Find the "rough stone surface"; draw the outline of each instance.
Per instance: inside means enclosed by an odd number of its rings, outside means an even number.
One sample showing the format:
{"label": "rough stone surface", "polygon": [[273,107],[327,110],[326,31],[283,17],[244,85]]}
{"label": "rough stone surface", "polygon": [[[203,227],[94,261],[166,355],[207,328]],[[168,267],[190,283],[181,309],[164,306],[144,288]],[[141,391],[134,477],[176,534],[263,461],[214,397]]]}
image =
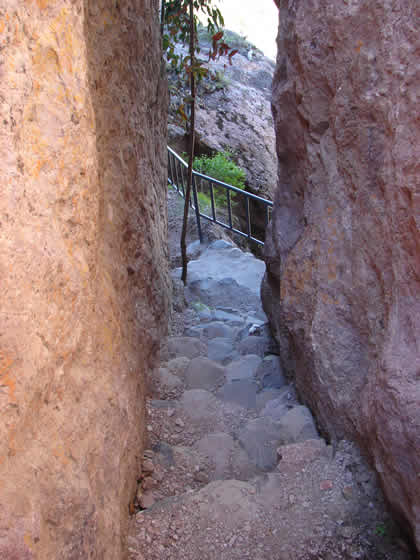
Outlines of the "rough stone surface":
{"label": "rough stone surface", "polygon": [[[136,499],[133,504],[134,512],[144,507],[143,494],[152,492],[155,505],[135,515],[127,541],[129,557],[133,560],[317,560],[409,560],[409,553],[388,513],[374,473],[369,470],[354,446],[344,441],[329,446],[316,435],[308,408],[297,406],[293,384],[280,389],[266,389],[257,394],[257,382],[253,374],[250,379],[228,382],[216,394],[203,390],[191,390],[172,400],[163,400],[166,393],[146,402],[148,442]],[[184,309],[181,318],[171,315],[177,325],[184,325],[184,331],[203,325],[199,314],[193,309]],[[247,333],[249,314],[235,311],[242,322],[231,341],[235,350]],[[214,479],[225,479],[223,483],[214,484]],[[227,312],[233,314],[235,309],[231,306]],[[301,443],[284,443],[304,439]]]}
{"label": "rough stone surface", "polygon": [[263,359],[256,372],[256,376],[259,382],[263,388],[269,387],[279,389],[286,385],[286,380],[283,374],[280,357],[273,355],[268,355]]}
{"label": "rough stone surface", "polygon": [[279,412],[279,433],[284,444],[304,442],[307,439],[316,439],[318,436],[312,415],[306,406],[296,406],[283,415],[281,412],[281,407],[274,407],[269,409],[268,404],[264,411],[271,413],[269,417],[276,420],[277,416],[276,412]]}
{"label": "rough stone surface", "polygon": [[283,394],[282,396],[272,400],[268,401],[259,414],[263,417],[269,417],[276,421],[280,420],[288,411],[287,402],[287,394],[285,395]]}
{"label": "rough stone surface", "polygon": [[212,390],[217,388],[224,383],[225,377],[225,370],[217,363],[205,357],[198,357],[191,360],[185,372],[185,384],[188,389],[199,389]]}
{"label": "rough stone surface", "polygon": [[205,353],[206,353],[206,345],[202,342],[192,337],[172,337],[168,339],[167,345],[169,356],[176,356],[178,353],[178,356],[185,357],[190,359],[195,358]]}
{"label": "rough stone surface", "polygon": [[264,306],[281,346],[283,365],[296,372],[296,385],[326,431],[334,438],[346,436],[356,439],[365,450],[379,474],[390,504],[409,522],[420,548],[420,494],[418,490],[420,463],[420,394],[418,388],[419,356],[419,210],[418,187],[420,148],[420,121],[413,116],[418,114],[420,84],[418,64],[420,4],[415,0],[330,2],[326,0],[299,2],[280,0],[279,53],[273,87],[273,106],[279,163],[279,179],[272,224],[265,248],[268,271],[263,286]]}
{"label": "rough stone surface", "polygon": [[179,394],[183,387],[181,379],[170,371],[168,368],[161,367],[154,370],[151,385],[153,395],[154,394],[158,394],[163,397],[170,398]]}
{"label": "rough stone surface", "polygon": [[257,406],[256,402],[257,388],[257,383],[252,380],[244,379],[242,380],[234,380],[227,383],[221,387],[217,394],[218,397],[224,401],[233,402],[247,409],[256,409]]}
{"label": "rough stone surface", "polygon": [[280,444],[285,442],[279,432],[278,424],[270,418],[266,417],[264,418],[260,417],[249,421],[244,428],[239,431],[238,438],[240,443],[246,451],[250,460],[257,469],[266,470],[273,469],[277,463],[277,448]]}
{"label": "rough stone surface", "polygon": [[239,359],[229,364],[226,368],[226,377],[228,381],[243,380],[249,380],[253,379],[258,368],[262,360],[259,356],[254,355],[250,354],[242,357]]}
{"label": "rough stone surface", "polygon": [[215,338],[208,342],[208,357],[212,360],[222,363],[224,363],[228,360],[230,360],[238,356],[237,351],[233,348],[232,344],[232,340],[227,339],[223,338]]}
{"label": "rough stone surface", "polygon": [[258,336],[248,336],[241,341],[238,345],[239,353],[243,355],[249,354],[253,354],[261,356],[259,357],[264,357],[266,347],[265,342],[263,338]]}
{"label": "rough stone surface", "polygon": [[236,449],[237,445],[233,437],[223,432],[210,433],[198,441],[195,447],[198,451],[209,459],[213,463],[214,467],[211,474],[211,479],[216,480],[228,477],[231,472],[231,465],[232,457]]}
{"label": "rough stone surface", "polygon": [[89,2],[81,0],[34,1],[0,0],[0,36],[1,44],[0,107],[1,116],[0,213],[0,558],[9,560],[97,558],[119,559],[131,500],[135,495],[144,424],[143,383],[145,372],[155,366],[168,308],[169,286],[166,261],[165,153],[166,85],[160,66],[159,31],[154,14],[155,2],[138,0]]}
{"label": "rough stone surface", "polygon": [[[254,55],[250,61],[245,50],[240,49],[230,66],[225,56],[217,62],[212,62],[212,70],[219,73],[226,87],[218,89],[210,79],[208,85],[204,81],[204,88],[199,87],[196,116],[197,148],[204,154],[228,149],[232,151],[234,159],[246,171],[246,180],[250,190],[260,195],[271,198],[276,184],[276,169],[275,142],[272,115],[270,109],[270,90],[274,66],[272,62],[253,49]],[[180,152],[187,151],[187,139],[184,128],[178,125],[179,117],[178,109],[182,97],[175,96],[171,101],[169,116],[169,144]],[[171,82],[178,78],[169,76]]]}
{"label": "rough stone surface", "polygon": [[211,422],[217,414],[220,407],[216,398],[208,391],[200,389],[193,389],[185,392],[179,402],[179,411],[184,414],[193,422],[199,423],[202,422]]}
{"label": "rough stone surface", "polygon": [[171,359],[166,365],[167,369],[174,375],[182,379],[184,378],[186,370],[190,361],[189,359],[183,356],[182,356]]}
{"label": "rough stone surface", "polygon": [[228,325],[227,325],[222,322],[213,322],[203,327],[202,332],[203,336],[209,339],[218,338],[233,338],[234,334],[234,329]]}

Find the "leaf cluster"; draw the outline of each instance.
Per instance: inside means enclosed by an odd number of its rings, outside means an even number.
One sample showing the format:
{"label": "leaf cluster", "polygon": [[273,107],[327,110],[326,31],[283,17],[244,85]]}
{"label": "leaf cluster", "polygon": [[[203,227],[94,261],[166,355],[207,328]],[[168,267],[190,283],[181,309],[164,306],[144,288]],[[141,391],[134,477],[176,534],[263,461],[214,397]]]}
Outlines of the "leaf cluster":
{"label": "leaf cluster", "polygon": [[190,40],[189,0],[166,0],[164,4],[162,28],[163,29],[162,40],[163,49],[170,67],[179,74],[184,74],[187,78],[192,72],[198,81],[208,75],[209,71],[205,64],[222,56],[227,56],[230,64],[232,64],[232,58],[239,51],[231,49],[224,39],[224,31],[220,29],[224,26],[223,17],[219,9],[212,4],[212,0],[194,0],[193,4],[194,10],[194,33],[196,38],[199,24],[198,14],[201,12],[207,18],[207,29],[211,37],[211,46],[207,53],[207,60],[198,57],[202,49],[196,44],[193,55],[184,56],[178,53],[176,47],[177,43],[187,44]]}

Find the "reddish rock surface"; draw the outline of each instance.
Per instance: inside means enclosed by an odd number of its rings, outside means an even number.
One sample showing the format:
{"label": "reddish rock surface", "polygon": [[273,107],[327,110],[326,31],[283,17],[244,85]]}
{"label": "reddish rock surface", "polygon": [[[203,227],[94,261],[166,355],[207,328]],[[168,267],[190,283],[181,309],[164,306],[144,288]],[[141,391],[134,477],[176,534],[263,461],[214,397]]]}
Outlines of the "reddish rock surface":
{"label": "reddish rock surface", "polygon": [[420,6],[416,0],[331,2],[324,0],[297,2],[280,0],[279,54],[273,88],[273,106],[279,163],[279,181],[272,224],[265,248],[268,271],[262,289],[264,305],[281,346],[284,365],[295,373],[298,389],[324,428],[334,439],[347,435],[357,440],[380,475],[386,495],[396,511],[408,520],[420,549],[420,435],[419,334],[420,330],[419,267],[419,194],[420,125],[418,115],[420,89],[418,25]]}
{"label": "reddish rock surface", "polygon": [[0,0],[0,36],[2,56],[0,79],[0,279],[0,558],[10,560],[51,559],[119,559],[131,500],[135,495],[144,428],[143,377],[156,359],[160,338],[166,323],[169,293],[166,264],[165,169],[166,84],[160,71],[159,33],[153,0],[137,0],[89,2],[81,0]]}

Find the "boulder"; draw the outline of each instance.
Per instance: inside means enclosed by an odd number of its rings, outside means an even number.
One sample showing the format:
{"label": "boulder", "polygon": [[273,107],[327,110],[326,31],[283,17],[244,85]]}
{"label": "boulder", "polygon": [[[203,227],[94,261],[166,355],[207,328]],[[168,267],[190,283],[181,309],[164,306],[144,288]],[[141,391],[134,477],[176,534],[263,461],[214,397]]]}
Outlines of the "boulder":
{"label": "boulder", "polygon": [[[270,90],[274,67],[273,62],[254,49],[255,56],[249,59],[246,51],[239,50],[233,60],[233,64],[229,65],[226,57],[222,57],[219,61],[212,61],[212,71],[217,74],[219,80],[204,80],[198,90],[196,117],[197,148],[202,153],[211,153],[218,151],[230,150],[237,164],[245,170],[247,183],[251,191],[270,199],[276,184],[276,162],[273,120],[270,108]],[[171,100],[169,115],[169,144],[180,152],[187,151],[187,139],[184,128],[180,126],[178,108],[182,98],[177,96]],[[178,75],[170,75],[168,79],[179,87]],[[179,53],[187,54],[185,49],[179,45]]]}
{"label": "boulder", "polygon": [[174,357],[183,357],[191,359],[207,353],[207,347],[205,343],[192,337],[169,337],[167,343],[167,347],[169,356]]}
{"label": "boulder", "polygon": [[286,385],[286,380],[284,376],[280,358],[275,355],[268,355],[261,362],[256,372],[256,377],[258,381],[263,388],[271,388],[280,389]]}
{"label": "boulder", "polygon": [[209,391],[201,389],[186,390],[180,399],[177,408],[179,412],[187,417],[193,424],[208,423],[212,422],[218,414],[221,409],[220,402]]}
{"label": "boulder", "polygon": [[116,2],[109,0],[89,4],[83,0],[35,1],[8,0],[1,2],[0,20],[2,52],[0,91],[1,130],[0,135],[0,262],[1,278],[0,301],[0,559],[29,559],[122,558],[130,501],[135,497],[143,445],[145,375],[156,366],[160,341],[165,335],[170,295],[166,242],[166,129],[167,83],[161,71],[160,35],[153,0]]}
{"label": "boulder", "polygon": [[210,476],[212,480],[227,478],[231,475],[231,465],[232,457],[237,451],[237,444],[231,435],[221,432],[207,434],[195,444],[195,449],[204,456],[209,459],[213,466],[213,468]]}
{"label": "boulder", "polygon": [[208,342],[208,355],[209,359],[222,363],[226,363],[234,358],[238,355],[237,351],[233,348],[232,344],[232,340],[227,339],[223,338],[214,338]]}
{"label": "boulder", "polygon": [[157,394],[161,398],[171,398],[178,396],[179,393],[182,392],[183,386],[181,379],[177,376],[172,373],[168,368],[160,367],[153,371],[152,380],[152,390],[153,394]]}
{"label": "boulder", "polygon": [[174,375],[184,380],[186,370],[190,362],[190,360],[184,356],[180,356],[172,359],[166,364],[167,369]]}
{"label": "boulder", "polygon": [[278,420],[280,438],[283,444],[298,443],[310,439],[316,439],[318,436],[312,415],[308,408],[302,405],[293,407],[292,409],[284,413],[285,406],[281,403],[276,403],[277,405],[271,406],[269,402],[264,409],[268,417]]}
{"label": "boulder", "polygon": [[257,370],[262,361],[259,356],[250,354],[242,357],[239,359],[233,362],[226,367],[226,376],[227,380],[231,381],[238,380],[252,380],[255,376]]}
{"label": "boulder", "polygon": [[279,433],[278,424],[270,418],[266,417],[264,418],[257,418],[249,421],[238,433],[238,440],[247,453],[250,461],[256,469],[266,471],[271,470],[277,465],[277,447],[282,443],[282,439]]}
{"label": "boulder", "polygon": [[210,339],[217,338],[233,338],[235,333],[234,328],[222,322],[215,321],[210,323],[206,325],[202,328],[202,333],[203,337]]}
{"label": "boulder", "polygon": [[191,360],[186,370],[184,379],[186,387],[189,389],[197,389],[214,390],[224,383],[225,377],[225,370],[217,363],[205,357],[198,357]]}
{"label": "boulder", "polygon": [[279,162],[279,179],[270,231],[266,235],[265,257],[268,268],[262,289],[264,307],[280,345],[283,366],[295,375],[297,388],[333,440],[345,436],[358,442],[379,474],[386,496],[394,508],[409,524],[420,549],[420,494],[418,490],[420,463],[420,394],[418,390],[420,311],[418,192],[420,121],[412,117],[418,113],[419,82],[418,73],[418,31],[413,23],[420,18],[419,2],[398,0],[390,4],[382,1],[333,3],[326,0],[293,4],[280,0],[279,56],[273,86],[273,105]]}
{"label": "boulder", "polygon": [[221,387],[217,393],[217,395],[222,401],[234,403],[246,409],[256,409],[257,405],[256,401],[257,389],[257,385],[255,381],[247,379],[240,380],[236,380],[230,381]]}

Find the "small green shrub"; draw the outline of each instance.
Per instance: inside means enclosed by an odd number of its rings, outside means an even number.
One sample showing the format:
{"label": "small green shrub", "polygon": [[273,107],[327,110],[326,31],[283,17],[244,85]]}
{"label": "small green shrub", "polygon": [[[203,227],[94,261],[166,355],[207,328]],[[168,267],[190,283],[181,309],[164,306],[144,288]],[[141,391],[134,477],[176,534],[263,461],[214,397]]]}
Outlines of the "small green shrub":
{"label": "small green shrub", "polygon": [[203,212],[203,209],[206,213],[211,207],[211,198],[202,192],[198,192],[197,195],[199,202],[200,208]]}
{"label": "small green shrub", "polygon": [[203,156],[195,158],[193,167],[198,172],[234,186],[241,189],[245,189],[245,171],[238,166],[236,164],[232,159],[231,154],[227,151],[217,153],[213,156]]}

